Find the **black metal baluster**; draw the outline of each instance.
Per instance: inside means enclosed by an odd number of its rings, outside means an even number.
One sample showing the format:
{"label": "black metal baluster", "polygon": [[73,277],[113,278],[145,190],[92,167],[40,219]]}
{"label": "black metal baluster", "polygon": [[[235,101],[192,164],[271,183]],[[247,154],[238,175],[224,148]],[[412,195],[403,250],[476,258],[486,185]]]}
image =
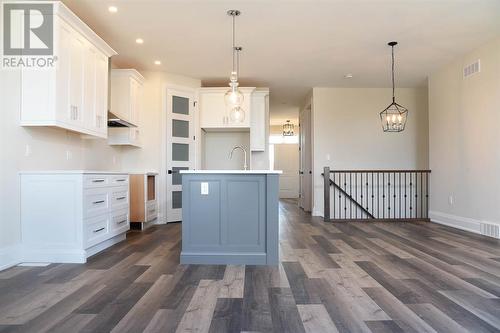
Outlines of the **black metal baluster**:
{"label": "black metal baluster", "polygon": [[383,216],[382,218],[385,218],[385,174],[386,173],[382,172],[382,181],[383,185],[382,189],[383,191],[382,200]]}
{"label": "black metal baluster", "polygon": [[[368,205],[369,197],[368,189],[369,183],[369,175],[367,172],[366,177],[366,200],[365,198],[366,204],[366,210],[369,211],[369,203]],[[367,217],[368,219],[368,216]]]}
{"label": "black metal baluster", "polygon": [[[350,172],[349,175],[349,194],[351,197],[352,199],[352,172]],[[352,208],[353,204],[352,200],[350,200],[350,219],[352,219]]]}
{"label": "black metal baluster", "polygon": [[428,205],[429,197],[429,183],[428,179],[429,177],[429,173],[426,173],[426,212],[425,217],[428,218],[429,216],[429,209]]}
{"label": "black metal baluster", "polygon": [[391,217],[391,196],[390,192],[391,188],[390,187],[391,183],[390,178],[390,174],[388,171],[388,192],[387,196],[388,200],[388,219],[392,218]]}
{"label": "black metal baluster", "polygon": [[412,205],[413,199],[412,192],[413,180],[412,182],[413,173],[410,172],[409,177],[410,175],[410,179],[409,198],[409,210],[410,208],[409,215],[411,219],[412,217],[413,209]]}
{"label": "black metal baluster", "polygon": [[407,209],[408,211],[407,202],[407,174],[405,171],[404,176],[405,183],[404,192],[405,192],[404,197],[405,208],[404,210],[405,220],[407,217]]}
{"label": "black metal baluster", "polygon": [[398,173],[399,183],[399,198],[398,196],[399,202],[399,210],[398,217],[400,218],[402,217],[401,208],[401,172]]}
{"label": "black metal baluster", "polygon": [[[355,201],[358,201],[357,194],[358,194],[357,185],[357,173],[354,173],[354,197]],[[355,210],[355,214],[354,215],[355,219],[357,219],[358,211],[357,207]]]}
{"label": "black metal baluster", "polygon": [[[344,193],[344,219],[347,219],[347,198]],[[346,181],[347,175],[348,174],[344,173],[344,191],[346,194],[347,186]]]}
{"label": "black metal baluster", "polygon": [[423,172],[420,172],[420,207],[421,205],[420,214],[420,218],[423,218]]}
{"label": "black metal baluster", "polygon": [[[337,218],[335,216],[335,202],[336,190],[335,186],[331,186],[333,187],[333,195],[332,193],[333,199],[333,207],[332,205],[333,213],[333,219]],[[334,184],[336,181],[335,177],[335,173],[336,172],[332,171],[333,180]]]}
{"label": "black metal baluster", "polygon": [[374,211],[374,173],[372,173],[371,176],[371,189],[372,187],[371,194],[371,212],[373,216],[375,216]]}

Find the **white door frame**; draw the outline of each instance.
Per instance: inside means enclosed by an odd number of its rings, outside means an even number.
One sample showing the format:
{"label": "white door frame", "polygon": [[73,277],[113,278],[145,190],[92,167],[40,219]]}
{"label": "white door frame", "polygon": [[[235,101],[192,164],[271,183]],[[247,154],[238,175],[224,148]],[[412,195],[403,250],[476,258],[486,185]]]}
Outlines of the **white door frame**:
{"label": "white door frame", "polygon": [[[308,212],[313,211],[313,188],[314,190],[313,181],[313,172],[314,168],[313,163],[313,135],[312,130],[313,126],[312,109],[312,101],[308,103],[299,114],[299,129],[300,161],[299,169],[302,173],[299,180],[299,191],[300,195],[299,202],[299,206]],[[305,124],[303,122],[304,116],[308,119]]]}
{"label": "white door frame", "polygon": [[158,223],[164,224],[167,223],[167,170],[167,123],[168,119],[167,114],[167,92],[171,90],[182,92],[193,95],[195,103],[194,112],[195,144],[195,149],[194,160],[196,170],[200,168],[200,141],[200,133],[201,135],[199,124],[198,90],[197,88],[174,85],[168,84],[164,84],[161,89],[162,99],[162,106],[160,112],[160,135],[161,137],[159,151],[160,161],[159,184],[158,188],[159,212]]}

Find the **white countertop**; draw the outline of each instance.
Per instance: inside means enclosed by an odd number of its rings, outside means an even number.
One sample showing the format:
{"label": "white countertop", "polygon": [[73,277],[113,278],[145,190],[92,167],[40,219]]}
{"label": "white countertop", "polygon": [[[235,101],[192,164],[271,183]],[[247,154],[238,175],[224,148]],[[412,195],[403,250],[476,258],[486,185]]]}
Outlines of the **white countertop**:
{"label": "white countertop", "polygon": [[184,174],[282,174],[282,170],[180,170],[179,173]]}
{"label": "white countertop", "polygon": [[29,171],[20,171],[19,174],[109,174],[124,175],[128,175],[128,172],[118,171],[108,171],[86,170],[41,170],[43,171],[35,170],[31,170]]}

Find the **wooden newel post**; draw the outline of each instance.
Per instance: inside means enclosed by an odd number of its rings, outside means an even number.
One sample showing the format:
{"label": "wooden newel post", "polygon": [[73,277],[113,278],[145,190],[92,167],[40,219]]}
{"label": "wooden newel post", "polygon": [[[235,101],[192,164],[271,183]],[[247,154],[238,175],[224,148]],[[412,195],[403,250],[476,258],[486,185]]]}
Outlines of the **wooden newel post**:
{"label": "wooden newel post", "polygon": [[323,171],[324,181],[324,221],[330,221],[330,168],[328,167],[324,167],[324,173]]}

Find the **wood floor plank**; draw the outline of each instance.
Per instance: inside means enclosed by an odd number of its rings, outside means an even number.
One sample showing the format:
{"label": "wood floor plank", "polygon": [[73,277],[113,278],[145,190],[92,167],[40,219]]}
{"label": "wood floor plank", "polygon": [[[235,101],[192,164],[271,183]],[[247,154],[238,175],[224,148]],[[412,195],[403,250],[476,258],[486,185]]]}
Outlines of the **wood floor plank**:
{"label": "wood floor plank", "polygon": [[210,326],[209,333],[223,333],[240,332],[242,323],[243,299],[241,298],[218,298],[214,311]]}
{"label": "wood floor plank", "polygon": [[394,321],[406,332],[420,333],[425,332],[430,332],[435,333],[436,331],[428,324],[407,307],[401,301],[386,290],[382,288],[364,288],[364,290],[392,319]]}
{"label": "wood floor plank", "polygon": [[245,265],[228,265],[225,271],[224,276],[222,280],[220,285],[219,298],[243,298],[244,289],[245,273]]}
{"label": "wood floor plank", "polygon": [[111,331],[115,333],[130,332],[130,333],[143,331],[148,325],[152,319],[155,313],[159,308],[163,300],[173,287],[172,279],[173,280],[172,275],[162,275],[130,310]]}
{"label": "wood floor plank", "polygon": [[338,333],[338,331],[331,319],[323,304],[303,304],[297,306],[304,328],[307,333]]}
{"label": "wood floor plank", "polygon": [[109,304],[104,307],[82,330],[82,332],[90,333],[93,332],[110,332],[143,296],[152,285],[149,283],[132,283],[127,287]]}
{"label": "wood floor plank", "polygon": [[292,292],[289,288],[269,288],[269,295],[273,328],[274,332],[293,332],[300,333],[305,332]]}
{"label": "wood floor plank", "polygon": [[211,324],[213,314],[216,304],[220,286],[220,281],[216,280],[201,280],[180,322],[176,331],[180,333],[189,332],[208,332]]}
{"label": "wood floor plank", "polygon": [[384,320],[382,321],[365,321],[366,324],[371,331],[373,333],[404,333],[404,331],[395,321],[391,320]]}
{"label": "wood floor plank", "polygon": [[468,331],[433,305],[428,303],[423,304],[410,304],[406,306],[410,309],[431,326],[438,332],[447,333],[464,333],[468,332]]}
{"label": "wood floor plank", "polygon": [[245,280],[244,295],[242,309],[242,320],[241,327],[242,331],[272,332],[273,330],[271,312],[269,301],[269,295],[268,290],[270,287],[271,282],[270,281],[267,267],[251,266],[246,266],[245,275]]}

